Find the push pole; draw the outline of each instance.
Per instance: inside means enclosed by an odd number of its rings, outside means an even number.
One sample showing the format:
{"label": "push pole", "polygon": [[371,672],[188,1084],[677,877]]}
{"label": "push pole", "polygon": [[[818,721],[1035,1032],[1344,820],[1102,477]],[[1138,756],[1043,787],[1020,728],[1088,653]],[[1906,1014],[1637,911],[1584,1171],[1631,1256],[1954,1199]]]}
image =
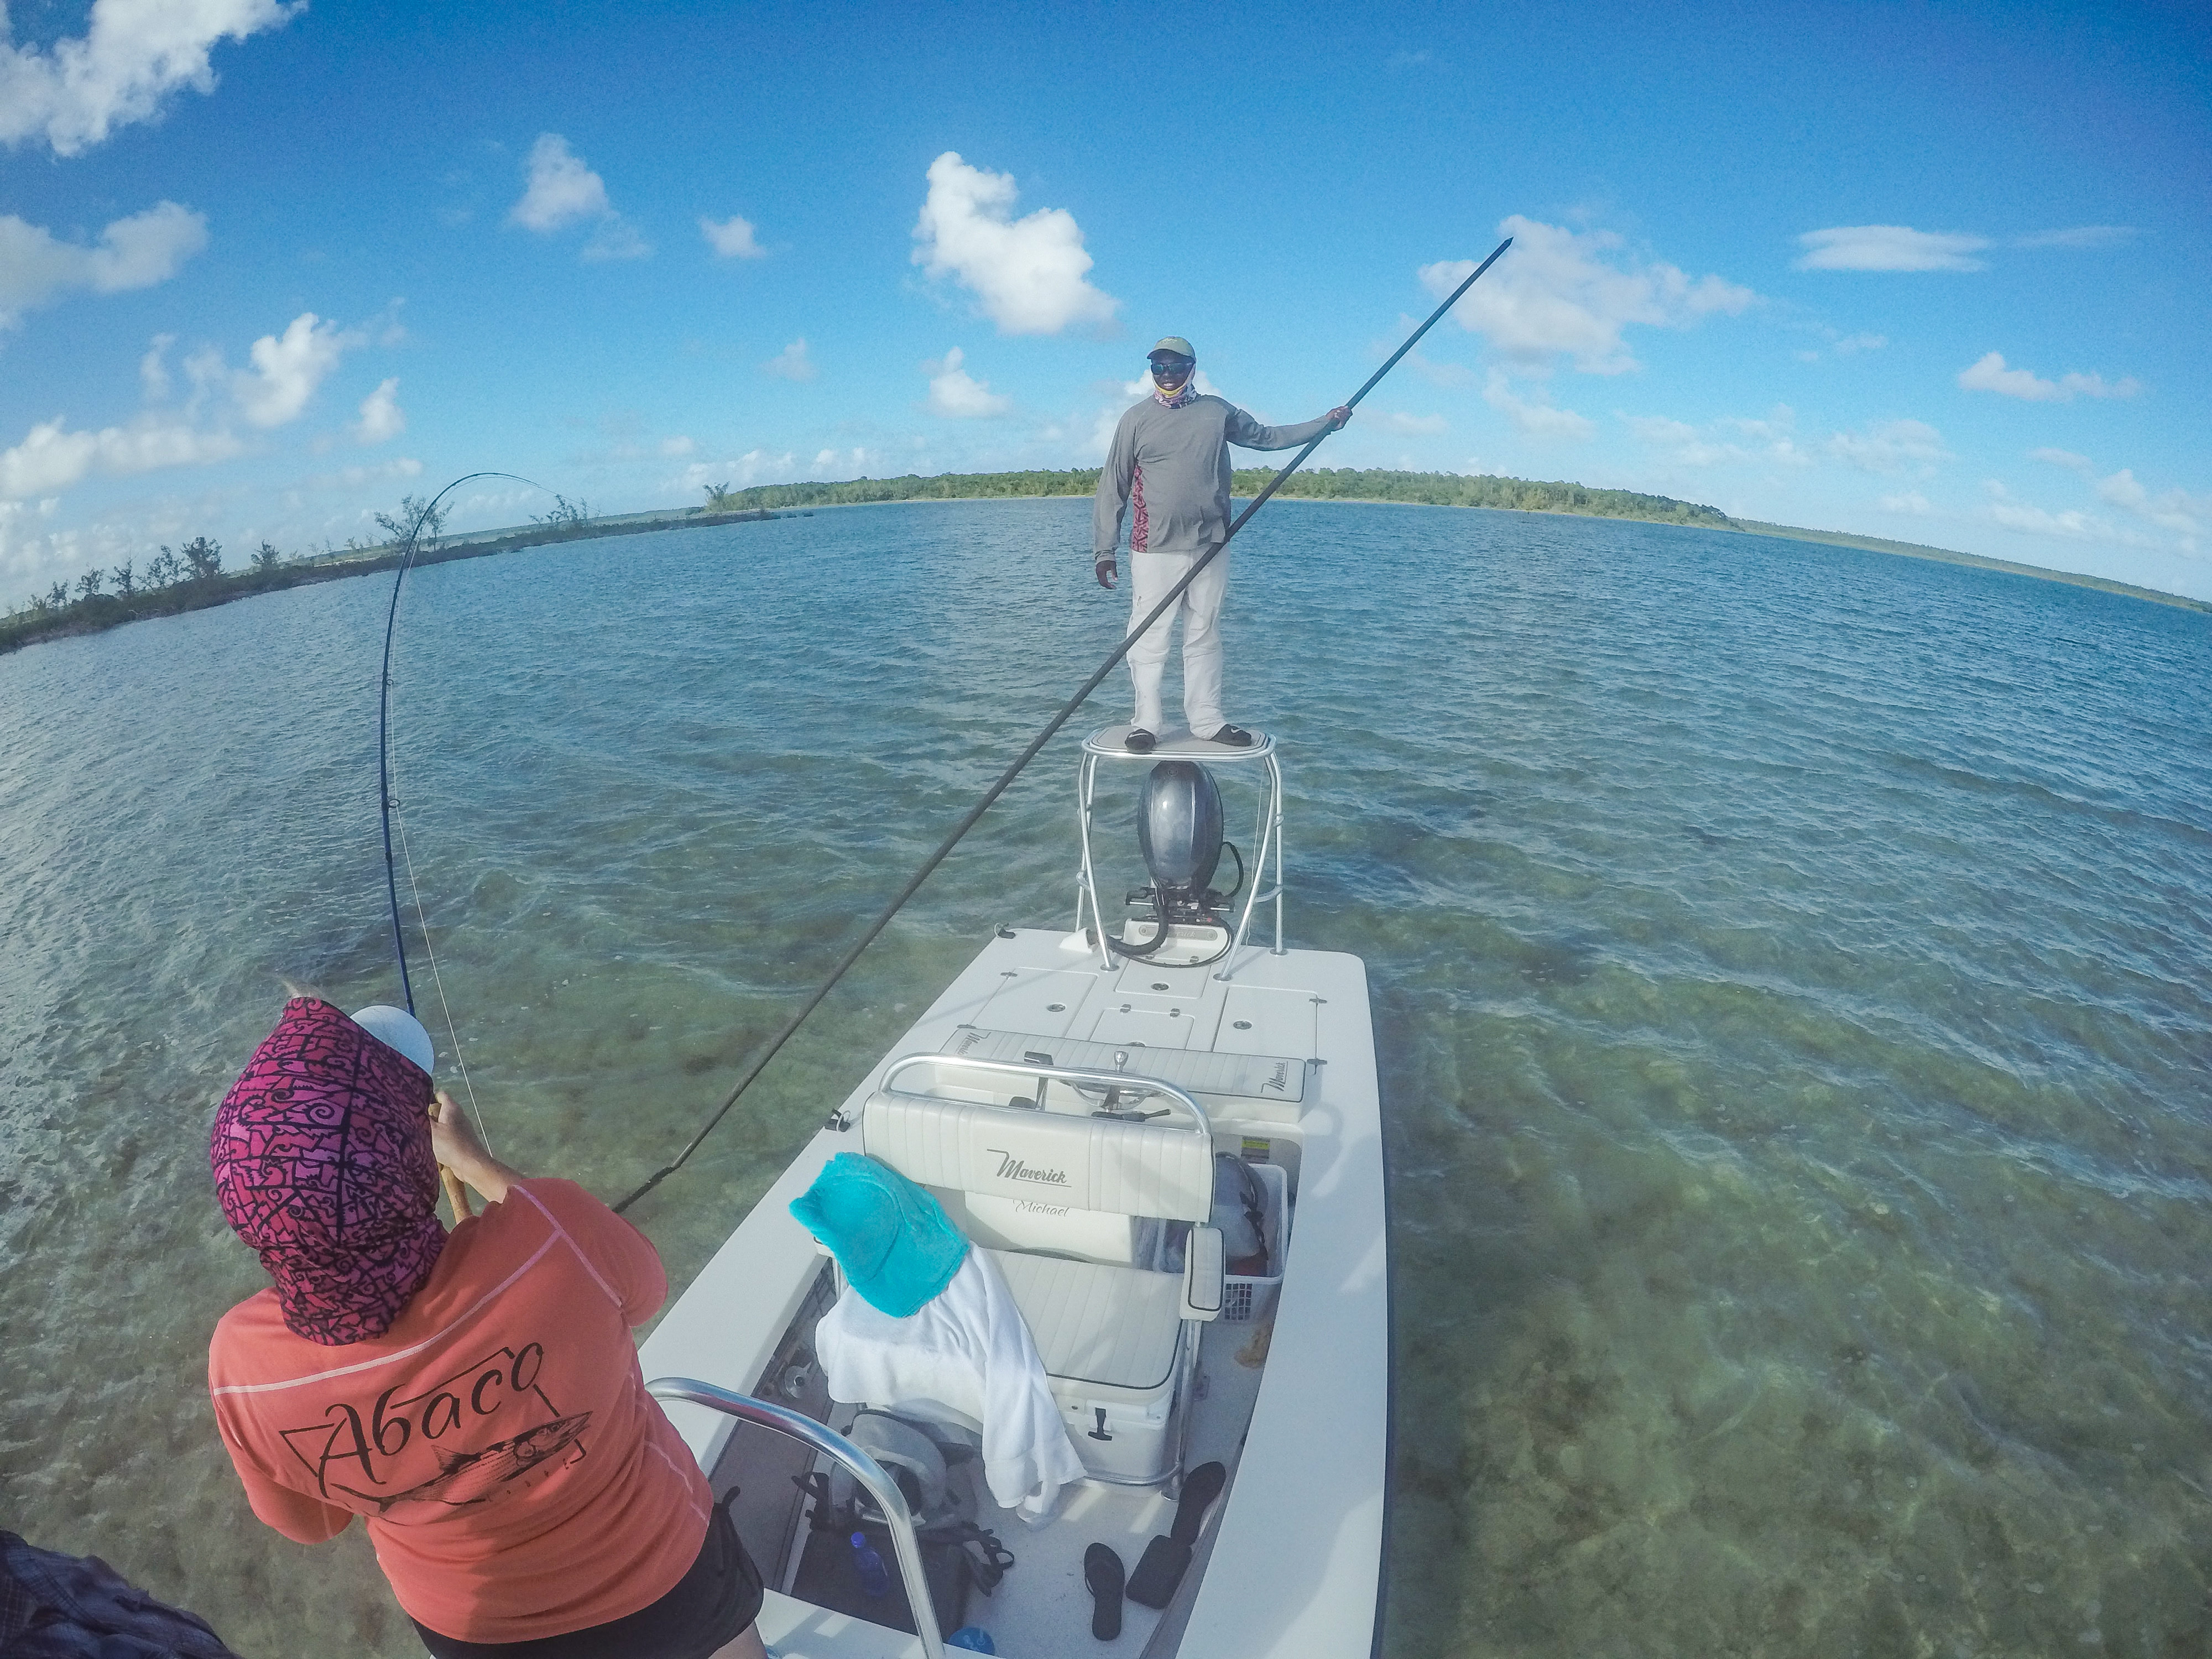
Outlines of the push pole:
{"label": "push pole", "polygon": [[[1129,629],[1115,649],[952,830],[810,996],[757,1054],[729,1095],[678,1156],[612,1207],[619,1214],[682,1166],[807,1018],[975,823],[1123,659],[1135,641],[1170,610],[1200,573],[1335,428],[1312,438],[1233,520],[1221,540],[1200,556],[1140,624]],[[1510,236],[1486,258],[1342,406],[1353,409],[1512,245]]]}

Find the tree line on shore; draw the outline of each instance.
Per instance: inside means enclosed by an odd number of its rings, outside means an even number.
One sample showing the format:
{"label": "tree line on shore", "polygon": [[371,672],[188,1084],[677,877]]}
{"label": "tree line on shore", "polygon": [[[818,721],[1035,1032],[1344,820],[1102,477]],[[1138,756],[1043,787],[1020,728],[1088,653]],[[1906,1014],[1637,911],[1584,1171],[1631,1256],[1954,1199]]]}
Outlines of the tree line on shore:
{"label": "tree line on shore", "polygon": [[[486,555],[550,541],[681,526],[685,520],[708,514],[717,520],[820,507],[918,501],[1091,495],[1097,485],[1098,469],[1069,469],[775,484],[732,489],[726,484],[704,486],[705,504],[689,511],[599,524],[584,502],[556,496],[553,511],[532,518],[535,529],[442,548],[443,514],[408,496],[397,514],[374,515],[390,540],[286,556],[264,539],[238,569],[226,569],[222,546],[203,535],[173,550],[165,545],[140,568],[133,560],[59,582],[0,617],[0,653],[44,638],[95,631],[135,619],[198,609],[283,587],[392,568],[410,532],[416,532],[418,562]],[[1316,469],[1291,475],[1279,494],[1310,499],[1411,503],[1594,515],[1722,528],[1736,526],[1716,508],[1665,497],[1563,483],[1382,470]],[[1247,469],[1232,475],[1237,495],[1252,496],[1273,476],[1268,469]]]}
{"label": "tree line on shore", "polygon": [[[1486,507],[1631,519],[1718,528],[1732,528],[1732,520],[1712,507],[1629,491],[1592,488],[1577,483],[1386,470],[1316,469],[1292,474],[1278,493],[1288,497]],[[978,499],[1091,495],[1097,486],[1097,468],[1060,471],[1034,471],[764,485],[734,490],[720,485],[707,490],[712,510],[776,509],[925,500]],[[1249,498],[1264,487],[1273,471],[1257,467],[1232,473],[1235,494]]]}

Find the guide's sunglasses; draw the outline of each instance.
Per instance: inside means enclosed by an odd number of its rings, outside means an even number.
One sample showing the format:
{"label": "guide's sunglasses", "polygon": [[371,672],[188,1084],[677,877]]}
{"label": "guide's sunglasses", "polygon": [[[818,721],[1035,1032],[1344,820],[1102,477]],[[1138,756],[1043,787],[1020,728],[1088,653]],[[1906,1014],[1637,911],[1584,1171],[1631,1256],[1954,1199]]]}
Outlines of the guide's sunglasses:
{"label": "guide's sunglasses", "polygon": [[1162,356],[1149,359],[1152,372],[1157,378],[1173,379],[1188,376],[1195,363],[1194,359]]}

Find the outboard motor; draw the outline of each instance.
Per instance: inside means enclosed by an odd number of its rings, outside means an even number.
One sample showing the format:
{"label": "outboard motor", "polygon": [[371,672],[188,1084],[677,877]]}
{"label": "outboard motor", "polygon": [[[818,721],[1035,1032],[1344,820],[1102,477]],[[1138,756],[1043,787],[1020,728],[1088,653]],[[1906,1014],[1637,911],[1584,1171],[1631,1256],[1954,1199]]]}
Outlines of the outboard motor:
{"label": "outboard motor", "polygon": [[1155,764],[1144,787],[1138,823],[1139,845],[1155,886],[1164,893],[1194,899],[1204,891],[1218,862],[1223,843],[1224,813],[1218,787],[1204,766],[1188,760],[1170,759]]}
{"label": "outboard motor", "polygon": [[1224,847],[1223,805],[1217,784],[1205,767],[1193,761],[1170,758],[1156,764],[1146,781],[1139,811],[1137,838],[1153,885],[1130,893],[1129,902],[1151,904],[1159,928],[1152,939],[1133,946],[1109,938],[1113,949],[1124,956],[1149,957],[1169,940],[1170,924],[1219,925],[1213,908],[1224,901],[1209,887]]}

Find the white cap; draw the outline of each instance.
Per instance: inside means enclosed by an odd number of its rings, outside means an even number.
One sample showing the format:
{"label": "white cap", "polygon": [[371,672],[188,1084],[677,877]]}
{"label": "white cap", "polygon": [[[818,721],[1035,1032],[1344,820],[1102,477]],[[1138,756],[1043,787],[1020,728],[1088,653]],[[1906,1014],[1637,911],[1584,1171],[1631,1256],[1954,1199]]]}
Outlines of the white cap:
{"label": "white cap", "polygon": [[350,1018],[368,1033],[418,1066],[426,1075],[434,1073],[435,1052],[428,1032],[413,1015],[400,1008],[385,1005],[372,1005],[354,1013]]}

